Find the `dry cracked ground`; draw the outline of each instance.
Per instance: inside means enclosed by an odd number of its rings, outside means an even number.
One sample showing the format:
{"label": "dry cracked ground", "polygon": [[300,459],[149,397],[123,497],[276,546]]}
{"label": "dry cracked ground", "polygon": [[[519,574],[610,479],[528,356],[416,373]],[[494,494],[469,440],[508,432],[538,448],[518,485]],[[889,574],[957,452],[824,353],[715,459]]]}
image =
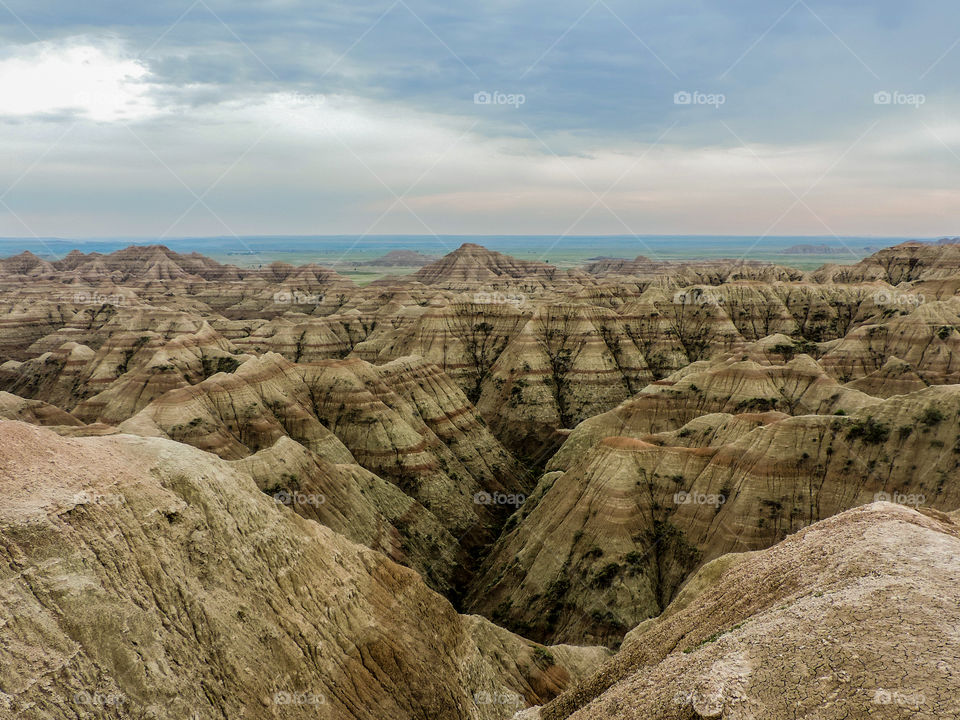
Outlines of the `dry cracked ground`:
{"label": "dry cracked ground", "polygon": [[960,718],[960,245],[905,243],[850,265],[828,265],[811,272],[756,262],[659,263],[645,258],[597,261],[575,270],[515,259],[470,243],[406,276],[389,276],[363,287],[317,264],[243,269],[149,245],[104,255],[75,252],[53,263],[26,252],[0,262],[0,718],[447,720],[636,718],[747,719]]}

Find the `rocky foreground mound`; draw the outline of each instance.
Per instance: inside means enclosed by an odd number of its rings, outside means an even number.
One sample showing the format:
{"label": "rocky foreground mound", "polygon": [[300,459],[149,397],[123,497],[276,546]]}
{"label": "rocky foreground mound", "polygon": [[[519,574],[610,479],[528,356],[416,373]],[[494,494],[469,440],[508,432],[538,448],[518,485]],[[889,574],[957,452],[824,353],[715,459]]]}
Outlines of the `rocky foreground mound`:
{"label": "rocky foreground mound", "polygon": [[960,578],[960,527],[942,513],[923,514],[887,503],[875,503],[823,520],[765,551],[725,556],[700,571],[661,617],[645,622],[628,635],[620,652],[590,679],[543,707],[519,715],[526,720],[695,720],[703,717],[731,720],[833,720],[861,718],[919,718],[930,720],[960,717],[960,640],[957,589]]}
{"label": "rocky foreground mound", "polygon": [[602,648],[540,647],[477,617],[459,616],[445,599],[427,588],[420,576],[296,513],[262,493],[241,466],[171,440],[120,435],[68,439],[20,421],[0,423],[0,717],[51,720],[66,718],[272,718],[481,720],[510,717],[517,709],[548,700],[574,679],[595,669],[608,652]]}

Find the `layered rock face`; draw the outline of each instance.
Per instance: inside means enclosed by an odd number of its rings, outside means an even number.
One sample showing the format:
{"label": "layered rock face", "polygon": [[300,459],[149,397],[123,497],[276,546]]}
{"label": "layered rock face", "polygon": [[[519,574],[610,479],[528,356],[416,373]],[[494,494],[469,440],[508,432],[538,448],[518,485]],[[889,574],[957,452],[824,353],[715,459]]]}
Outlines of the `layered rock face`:
{"label": "layered rock face", "polygon": [[533,310],[520,302],[476,302],[483,299],[468,294],[452,298],[451,303],[428,306],[417,312],[405,312],[390,325],[379,327],[353,349],[353,355],[376,362],[385,362],[408,355],[418,355],[436,364],[455,380],[474,404],[479,399],[489,380],[494,365],[509,344],[528,323]]}
{"label": "layered rock face", "polygon": [[167,340],[164,334],[151,330],[104,332],[110,335],[95,349],[73,341],[65,342],[54,350],[20,363],[12,361],[0,366],[0,383],[12,392],[22,396],[54,403],[73,412],[84,421],[119,423],[137,412],[154,399],[172,389],[189,386],[215,373],[235,370],[243,358],[233,346],[202,321],[193,333],[190,326],[171,333],[172,339]]}
{"label": "layered rock face", "polygon": [[534,497],[521,509],[521,519],[496,544],[468,599],[468,606],[530,637],[578,637],[594,643],[613,642],[637,622],[658,612],[698,561],[701,553],[679,528],[673,531],[658,503],[673,501],[663,496],[677,485],[669,478],[699,475],[713,453],[681,448],[659,450],[643,441],[609,437],[592,450],[589,456],[566,473],[550,473],[544,477]]}
{"label": "layered rock face", "polygon": [[[513,507],[491,499],[523,495],[528,489],[523,469],[492,435],[462,393],[438,368],[418,359],[403,359],[377,367],[360,360],[331,361],[301,365],[293,364],[276,354],[246,361],[232,374],[219,374],[193,386],[169,392],[120,425],[124,431],[168,437],[233,460],[267,452],[288,437],[350,476],[345,482],[374,515],[383,528],[347,534],[369,539],[387,532],[391,558],[408,558],[413,566],[427,569],[425,576],[436,589],[449,593],[456,573],[467,574],[474,563],[465,551],[490,542],[498,523]],[[268,473],[258,481],[263,487],[286,492],[321,490],[335,480],[312,461],[293,458],[290,469],[279,473],[271,462],[258,464]],[[335,525],[342,530],[347,523],[345,519]]]}
{"label": "layered rock face", "polygon": [[276,502],[288,506],[300,515],[317,521],[356,542],[381,552],[393,560],[416,570],[431,587],[449,597],[456,594],[455,580],[463,556],[458,539],[429,511],[394,485],[353,462],[335,463],[284,436],[270,447],[233,463],[251,477],[260,489]]}
{"label": "layered rock face", "polygon": [[[386,277],[362,287],[318,265],[239,268],[158,247],[136,247],[108,255],[74,253],[54,263],[28,254],[0,261],[0,417],[52,429],[35,442],[67,456],[85,446],[109,457],[114,448],[186,457],[181,500],[241,482],[296,528],[321,526],[341,555],[356,542],[353,586],[287,535],[277,541],[288,555],[307,558],[276,599],[268,582],[255,587],[271,604],[304,606],[296,625],[333,617],[341,636],[353,638],[361,616],[390,612],[360,603],[356,616],[323,610],[298,595],[314,562],[322,588],[301,590],[324,601],[340,586],[364,595],[381,568],[401,564],[419,575],[419,585],[530,640],[448,612],[419,595],[404,612],[437,612],[452,627],[431,645],[422,632],[353,656],[321,691],[388,682],[405,672],[408,656],[438,667],[441,700],[405,689],[397,710],[373,691],[352,690],[345,717],[501,717],[508,714],[492,684],[458,695],[466,677],[503,673],[527,703],[544,702],[584,667],[575,652],[536,649],[538,641],[617,646],[632,627],[658,616],[726,567],[729,552],[761,552],[807,526],[876,499],[944,511],[960,507],[960,299],[957,245],[911,245],[883,251],[853,266],[827,266],[810,273],[752,262],[668,263],[600,260],[580,271],[520,260],[469,243],[412,275]],[[232,498],[203,511],[201,534],[164,539],[161,553],[173,553],[178,541],[199,559],[212,526],[228,534],[201,570],[189,569],[201,584],[214,582],[220,557],[231,580],[216,592],[232,593],[240,575],[225,544],[240,543],[252,563],[270,535]],[[170,660],[123,671],[141,683],[176,664],[213,663],[198,676],[223,717],[238,715],[224,684],[231,656],[255,669],[263,649],[209,654],[232,644],[220,636],[198,634],[191,660]],[[94,551],[134,577],[146,560],[123,560],[118,544],[136,534],[104,514],[90,515],[102,535]],[[37,556],[38,548],[68,549],[44,535],[32,546],[18,525],[18,547],[52,578],[60,565]],[[176,588],[185,600],[168,614],[196,623],[194,586]],[[90,634],[86,595],[61,620]],[[476,651],[458,628],[471,625],[499,638]],[[257,627],[272,652],[289,653],[279,630]],[[250,716],[279,714],[257,686]],[[459,660],[497,645],[493,659],[463,671]],[[70,650],[48,659],[0,642],[45,667],[62,665]],[[137,481],[135,493],[157,494],[147,482],[167,477],[161,470]],[[149,577],[135,602],[148,607]],[[67,578],[65,596],[87,587]],[[99,568],[105,588],[120,581]],[[60,481],[41,473],[52,492]],[[697,717],[684,705],[675,716]],[[388,582],[394,596],[407,586]],[[181,571],[166,560],[161,572]]]}
{"label": "layered rock face", "polygon": [[792,415],[813,414],[847,414],[879,402],[879,398],[839,384],[808,356],[801,355],[784,364],[772,365],[734,358],[716,361],[695,363],[662,380],[652,383],[613,410],[594,416],[578,425],[548,464],[548,469],[562,469],[601,439],[615,434],[639,438],[651,433],[674,430],[703,415],[713,413],[737,414],[776,411]]}
{"label": "layered rock face", "polygon": [[487,416],[495,419],[491,427],[501,436],[511,435],[510,427],[524,427],[528,436],[513,438],[512,446],[530,455],[547,443],[556,428],[571,428],[579,422],[628,397],[652,378],[639,349],[624,332],[620,318],[610,311],[566,304],[542,307],[504,349],[490,370],[490,377],[478,402],[478,409]]}
{"label": "layered rock face", "polygon": [[274,351],[295,362],[307,362],[346,357],[357,344],[365,339],[376,325],[376,320],[370,320],[368,326],[358,314],[349,316],[334,316],[319,318],[297,318],[289,316],[275,318],[261,325],[245,335],[238,335],[234,342],[237,347],[257,355]]}
{"label": "layered rock face", "polygon": [[654,261],[642,254],[631,260],[616,258],[605,258],[587,263],[584,268],[587,273],[601,277],[620,276],[639,277],[651,280],[667,275],[676,276],[683,279],[685,284],[707,283],[713,285],[728,281],[743,280],[797,280],[803,277],[803,273],[792,268],[782,267],[754,261],[734,260],[722,260],[697,263]]}
{"label": "layered rock face", "polygon": [[604,659],[604,650],[567,647],[542,648],[476,617],[459,616],[445,600],[428,589],[418,575],[312,521],[302,518],[263,494],[243,468],[171,440],[126,436],[68,439],[23,423],[0,421],[0,527],[4,601],[0,606],[4,640],[0,645],[0,710],[5,716],[32,719],[123,717],[181,718],[188,717],[387,718],[506,718],[519,708],[548,699]]}
{"label": "layered rock face", "polygon": [[[661,613],[692,569],[729,551],[762,549],[807,525],[876,498],[889,498],[916,507],[924,505],[947,510],[960,506],[960,447],[956,425],[960,416],[960,386],[932,388],[871,403],[847,416],[716,413],[705,415],[675,431],[650,434],[642,411],[623,420],[599,418],[589,432],[604,436],[594,444],[573,433],[550,464],[538,490],[497,542],[467,601],[470,607],[541,640],[587,639],[592,642],[610,642],[641,620]],[[636,418],[641,426],[616,425]]]}
{"label": "layered rock face", "polygon": [[[255,269],[239,269],[195,255],[180,255],[162,247],[137,247],[104,256],[75,253],[53,264],[33,257],[10,258],[0,289],[17,287],[18,295],[0,294],[0,347],[5,358],[19,362],[34,360],[71,342],[98,351],[112,340],[116,353],[138,352],[129,364],[120,354],[110,373],[101,368],[93,379],[101,390],[127,372],[140,370],[141,351],[159,349],[152,332],[169,342],[182,334],[204,334],[204,322],[219,335],[218,349],[237,355],[276,352],[296,363],[355,357],[379,364],[416,353],[441,367],[478,406],[501,440],[536,464],[544,462],[555,442],[552,430],[567,428],[632,396],[650,380],[659,380],[693,362],[739,351],[745,344],[785,332],[789,337],[782,351],[825,355],[824,369],[846,382],[878,372],[888,353],[909,364],[929,384],[943,382],[953,371],[951,337],[940,338],[955,317],[920,317],[931,311],[908,301],[919,292],[877,281],[835,284],[763,264],[693,263],[658,266],[652,275],[560,270],[544,263],[517,260],[469,243],[411,277],[385,279],[362,289],[320,267],[275,264]],[[137,395],[134,411],[156,396],[148,386],[163,390],[197,383],[197,371],[154,378],[125,378],[131,385],[83,410],[83,419],[119,422],[123,413],[102,409],[122,396]],[[0,388],[72,408],[90,396],[85,381],[81,397],[57,398],[36,392],[0,373]],[[954,291],[941,285],[927,297],[946,301]],[[942,353],[924,353],[927,342],[946,346]],[[35,375],[40,370],[27,364],[20,374]],[[21,280],[29,283],[31,298],[23,296]],[[132,348],[146,335],[153,339],[144,347]]]}
{"label": "layered rock face", "polygon": [[926,384],[949,384],[956,380],[960,366],[960,333],[956,330],[960,322],[960,299],[953,298],[948,301],[919,303],[913,311],[903,315],[898,313],[881,321],[864,325],[852,330],[841,339],[826,345],[827,350],[820,361],[825,370],[844,382],[867,377],[882,370],[883,366],[892,358],[905,362],[911,366]]}
{"label": "layered rock face", "polygon": [[474,289],[486,287],[491,290],[551,285],[555,283],[590,283],[589,276],[579,271],[563,271],[544,262],[521,260],[501,253],[490,251],[478,244],[466,243],[455,251],[414,273],[413,278],[422,284],[453,289]]}
{"label": "layered rock face", "polygon": [[838,282],[857,282],[867,279],[881,279],[894,285],[924,280],[936,280],[956,277],[960,271],[960,246],[954,243],[934,244],[915,242],[907,242],[895,246],[883,249],[854,265],[845,267],[833,265],[828,265],[813,273],[813,277],[818,280],[830,280]]}
{"label": "layered rock face", "polygon": [[960,654],[960,639],[952,629],[959,620],[954,588],[960,569],[960,526],[942,513],[921,514],[901,506],[879,503],[840,514],[810,527],[766,551],[724,557],[700,571],[662,616],[639,626],[628,635],[619,654],[591,678],[544,707],[517,716],[530,720],[644,720],[648,718],[811,718],[914,717],[929,720],[960,716],[960,683],[951,660]]}
{"label": "layered rock face", "polygon": [[66,426],[83,426],[82,422],[70,414],[53,405],[35,400],[30,400],[5,392],[0,392],[0,418],[7,420],[19,420],[37,425]]}

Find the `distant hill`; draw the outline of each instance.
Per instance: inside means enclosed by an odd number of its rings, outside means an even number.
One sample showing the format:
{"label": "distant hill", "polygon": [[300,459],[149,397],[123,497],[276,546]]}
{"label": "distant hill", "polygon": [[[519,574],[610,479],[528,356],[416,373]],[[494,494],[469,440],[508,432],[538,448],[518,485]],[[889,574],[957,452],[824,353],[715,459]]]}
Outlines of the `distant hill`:
{"label": "distant hill", "polygon": [[799,244],[789,247],[782,252],[785,254],[795,254],[799,255],[816,254],[842,254],[847,252],[847,248],[838,248],[824,244]]}
{"label": "distant hill", "polygon": [[511,280],[545,285],[549,283],[586,282],[592,285],[592,280],[580,270],[566,271],[544,262],[521,259],[490,250],[474,243],[465,243],[457,249],[437,261],[423,267],[410,277],[416,281],[428,285],[442,286],[451,289],[463,289],[481,287],[498,287]]}
{"label": "distant hill", "polygon": [[405,250],[395,250],[389,252],[383,256],[369,261],[355,263],[360,266],[396,267],[421,267],[438,260],[437,256],[423,254],[415,251]]}

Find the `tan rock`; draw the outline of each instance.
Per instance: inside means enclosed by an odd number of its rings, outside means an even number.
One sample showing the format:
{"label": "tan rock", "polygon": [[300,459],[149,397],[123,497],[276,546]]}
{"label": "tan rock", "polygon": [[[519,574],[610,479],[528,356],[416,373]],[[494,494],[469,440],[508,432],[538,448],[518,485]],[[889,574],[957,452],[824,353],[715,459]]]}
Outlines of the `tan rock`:
{"label": "tan rock", "polygon": [[[825,720],[903,714],[926,719],[953,717],[959,712],[960,684],[948,661],[960,652],[958,634],[944,631],[958,610],[949,587],[959,571],[960,533],[954,523],[930,519],[902,506],[879,503],[840,514],[810,527],[767,550],[742,558],[722,569],[704,568],[711,575],[696,598],[659,619],[647,622],[631,635],[617,656],[590,679],[540,709],[542,720],[581,720],[712,717],[735,718],[772,718],[817,717]],[[908,666],[895,658],[910,657]]]}
{"label": "tan rock", "polygon": [[0,422],[0,549],[4,603],[0,603],[2,712],[26,720],[103,717],[106,712],[163,719],[254,714],[264,717],[354,719],[408,718],[489,720],[510,716],[519,706],[486,699],[505,699],[520,706],[542,703],[597,665],[607,654],[601,649],[562,647],[542,649],[481,619],[459,616],[414,573],[273,502],[239,468],[206,453],[167,440],[126,436],[68,439],[23,423]]}

